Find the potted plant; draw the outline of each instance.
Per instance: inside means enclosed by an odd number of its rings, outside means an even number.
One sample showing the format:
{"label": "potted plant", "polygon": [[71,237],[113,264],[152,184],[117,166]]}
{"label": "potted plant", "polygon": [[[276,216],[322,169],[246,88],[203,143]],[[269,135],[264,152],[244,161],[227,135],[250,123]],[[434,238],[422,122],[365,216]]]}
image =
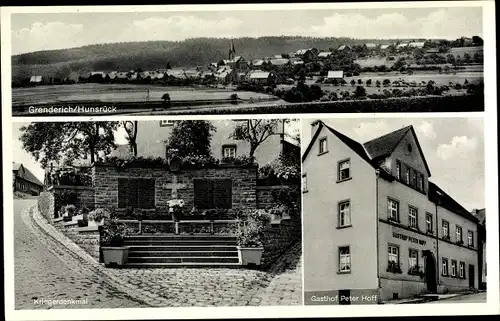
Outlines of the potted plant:
{"label": "potted plant", "polygon": [[101,208],[97,208],[89,213],[88,218],[88,226],[96,226],[103,225],[105,221],[109,219],[110,217],[110,212],[105,209]]}
{"label": "potted plant", "polygon": [[72,221],[73,217],[74,216],[76,212],[76,208],[75,205],[67,205],[65,208],[65,213],[63,216],[63,220],[64,222],[68,222]]}
{"label": "potted plant", "polygon": [[237,239],[239,256],[241,259],[241,264],[245,266],[251,265],[260,266],[263,252],[264,251],[263,242],[264,231],[270,221],[269,215],[263,210],[256,210],[251,212],[247,217],[247,219],[239,229],[237,235]]}
{"label": "potted plant", "polygon": [[392,261],[388,261],[388,265],[387,272],[395,273],[400,274],[402,273],[401,266],[400,268],[400,263]]}
{"label": "potted plant", "polygon": [[101,227],[100,232],[100,236],[101,248],[104,262],[105,266],[114,266],[112,265],[122,266],[127,263],[128,259],[129,246],[124,246],[124,239],[126,235],[126,225],[122,223],[113,222],[109,222]]}
{"label": "potted plant", "polygon": [[169,213],[171,213],[173,222],[174,221],[178,221],[181,217],[182,213],[182,210],[185,204],[184,201],[185,200],[179,199],[168,200],[167,204],[169,208]]}
{"label": "potted plant", "polygon": [[88,226],[88,217],[89,211],[87,207],[83,206],[78,212],[81,217],[82,218],[77,220],[79,228],[80,227],[84,227]]}

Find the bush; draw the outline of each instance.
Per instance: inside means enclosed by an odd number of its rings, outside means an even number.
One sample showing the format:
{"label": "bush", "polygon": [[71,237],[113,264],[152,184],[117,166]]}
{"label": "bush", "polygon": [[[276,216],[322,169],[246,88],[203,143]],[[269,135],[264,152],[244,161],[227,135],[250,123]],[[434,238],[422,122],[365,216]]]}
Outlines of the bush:
{"label": "bush", "polygon": [[357,86],[354,93],[354,97],[357,98],[365,98],[366,96],[366,89],[362,86]]}
{"label": "bush", "polygon": [[384,79],[383,82],[383,86],[386,87],[390,85],[391,83],[392,82],[388,79]]}
{"label": "bush", "polygon": [[100,239],[101,245],[106,246],[119,247],[123,245],[124,239],[128,233],[128,230],[126,225],[122,223],[115,222],[111,222],[111,223],[103,225],[100,231]]}
{"label": "bush", "polygon": [[76,206],[74,205],[68,205],[65,207],[65,211],[68,215],[69,216],[74,216],[76,213]]}
{"label": "bush", "polygon": [[263,238],[265,229],[269,223],[271,219],[270,215],[264,210],[260,209],[261,210],[251,210],[247,213],[245,222],[240,228],[237,233],[237,241],[239,246],[244,247],[254,248],[263,246]]}
{"label": "bush", "polygon": [[230,95],[230,99],[233,100],[237,100],[239,98],[237,94],[235,93],[234,93]]}
{"label": "bush", "polygon": [[89,211],[88,219],[92,221],[100,222],[103,218],[105,221],[110,219],[111,217],[111,213],[106,209],[100,208],[98,208],[94,210],[90,212]]}

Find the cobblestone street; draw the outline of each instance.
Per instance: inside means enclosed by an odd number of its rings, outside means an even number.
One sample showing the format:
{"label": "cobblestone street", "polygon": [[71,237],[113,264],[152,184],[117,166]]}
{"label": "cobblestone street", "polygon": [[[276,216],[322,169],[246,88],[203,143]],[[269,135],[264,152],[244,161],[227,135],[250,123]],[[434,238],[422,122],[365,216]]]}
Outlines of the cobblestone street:
{"label": "cobblestone street", "polygon": [[[302,305],[301,256],[301,244],[296,245],[283,255],[271,271],[262,271],[243,269],[215,268],[204,269],[196,268],[154,269],[111,269],[80,257],[61,244],[63,238],[45,227],[51,237],[43,232],[28,212],[22,210],[37,203],[32,201],[19,201],[15,200],[15,267],[16,309],[57,308],[97,308],[206,306],[287,305]],[[34,304],[35,299],[89,299],[84,307],[80,305],[64,306]]]}
{"label": "cobblestone street", "polygon": [[[40,232],[26,211],[30,207],[36,205],[36,200],[14,200],[14,216],[15,282],[15,309],[96,308],[120,308],[144,306],[111,287],[105,284],[101,276],[95,273],[83,262],[79,260],[66,251],[56,242]],[[51,305],[35,303],[37,299],[42,300],[86,300],[86,304],[60,305]]]}

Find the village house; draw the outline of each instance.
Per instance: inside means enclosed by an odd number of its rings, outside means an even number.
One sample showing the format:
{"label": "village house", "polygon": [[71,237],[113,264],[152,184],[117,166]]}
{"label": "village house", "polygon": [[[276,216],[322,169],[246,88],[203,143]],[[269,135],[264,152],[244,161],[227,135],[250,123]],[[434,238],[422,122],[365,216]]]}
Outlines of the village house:
{"label": "village house", "polygon": [[30,84],[39,84],[43,83],[43,77],[41,76],[35,76],[35,75],[30,77]]}
{"label": "village house", "polygon": [[330,80],[337,79],[343,79],[343,71],[339,70],[341,71],[328,71],[327,78],[328,79],[332,79]]}
{"label": "village house", "polygon": [[392,47],[394,46],[391,44],[383,44],[380,46],[380,50],[388,50]]}
{"label": "village house", "polygon": [[289,59],[279,58],[274,58],[272,59],[271,59],[267,62],[270,63],[271,65],[278,66],[284,66],[290,64],[290,60]]}
{"label": "village house", "polygon": [[424,47],[425,46],[425,42],[412,42],[408,44],[410,45],[409,46],[413,48],[420,48],[420,49]]}
{"label": "village house", "polygon": [[33,195],[35,196],[40,194],[43,190],[43,183],[27,168],[22,164],[13,162],[13,189],[14,193],[19,192],[25,194]]}
{"label": "village house", "polygon": [[341,45],[340,47],[339,45],[338,51],[349,51],[353,49],[348,45]]}
{"label": "village house", "polygon": [[486,211],[483,207],[483,209],[475,209],[470,213],[473,215],[479,220],[478,229],[478,249],[479,261],[478,268],[480,272],[481,276],[480,280],[479,288],[485,290],[486,288],[487,277],[487,273],[486,244],[486,227],[485,225]]}
{"label": "village house", "polygon": [[311,61],[315,59],[317,55],[318,52],[316,48],[310,48],[306,49],[301,49],[297,50],[294,54],[294,57],[298,57],[305,61]]}
{"label": "village house", "polygon": [[332,54],[332,52],[321,52],[318,54],[318,58],[322,59],[329,58]]}
{"label": "village house", "polygon": [[[167,152],[166,147],[166,142],[171,134],[173,129],[174,121],[170,120],[163,120],[159,121],[139,121],[137,126],[138,132],[137,137],[138,157],[166,157]],[[249,154],[250,146],[247,141],[236,140],[230,137],[236,125],[241,124],[246,124],[246,120],[237,121],[235,120],[218,120],[211,123],[217,128],[213,135],[211,149],[213,156],[220,159],[227,157],[238,157]],[[256,151],[255,155],[257,163],[262,167],[275,159],[286,149],[293,149],[299,152],[299,144],[288,136],[287,125],[281,121],[275,133],[262,143]],[[132,155],[128,145],[121,145],[110,155],[125,158]]]}
{"label": "village house", "polygon": [[266,63],[266,60],[260,59],[255,59],[251,61],[251,69],[256,70],[256,69],[260,70]]}
{"label": "village house", "polygon": [[481,274],[478,268],[478,220],[449,195],[435,184],[429,181],[431,173],[413,127],[409,126],[379,137],[363,144],[357,142],[318,120],[311,124],[311,140],[303,155],[303,188],[305,297],[307,303],[313,294],[328,291],[343,295],[376,295],[379,301],[408,298],[424,293],[442,293],[477,289]]}
{"label": "village house", "polygon": [[273,72],[265,72],[255,71],[251,73],[250,72],[249,78],[248,76],[249,81],[258,83],[264,85],[271,85],[275,83],[276,79],[276,74]]}
{"label": "village house", "polygon": [[367,49],[372,50],[373,50],[377,48],[377,44],[373,43],[366,43],[364,44]]}

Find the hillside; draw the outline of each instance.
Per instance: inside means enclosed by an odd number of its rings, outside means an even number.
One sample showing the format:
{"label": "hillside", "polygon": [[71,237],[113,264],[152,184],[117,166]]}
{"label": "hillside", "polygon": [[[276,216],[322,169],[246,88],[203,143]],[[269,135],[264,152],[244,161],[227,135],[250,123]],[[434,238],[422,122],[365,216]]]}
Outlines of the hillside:
{"label": "hillside", "polygon": [[[80,74],[84,72],[99,70],[105,71],[120,70],[124,71],[139,68],[146,70],[166,67],[167,62],[170,61],[172,67],[182,67],[205,66],[211,62],[215,62],[227,58],[230,39],[218,38],[196,38],[179,42],[161,41],[119,43],[92,45],[76,48],[28,53],[12,56],[12,72],[13,80],[20,80],[35,75],[63,78]],[[236,55],[244,56],[247,60],[284,53],[289,53],[299,49],[315,47],[321,50],[325,50],[345,44],[355,45],[367,42],[380,43],[385,43],[389,40],[366,40],[342,38],[283,37],[239,38],[234,40]]]}

